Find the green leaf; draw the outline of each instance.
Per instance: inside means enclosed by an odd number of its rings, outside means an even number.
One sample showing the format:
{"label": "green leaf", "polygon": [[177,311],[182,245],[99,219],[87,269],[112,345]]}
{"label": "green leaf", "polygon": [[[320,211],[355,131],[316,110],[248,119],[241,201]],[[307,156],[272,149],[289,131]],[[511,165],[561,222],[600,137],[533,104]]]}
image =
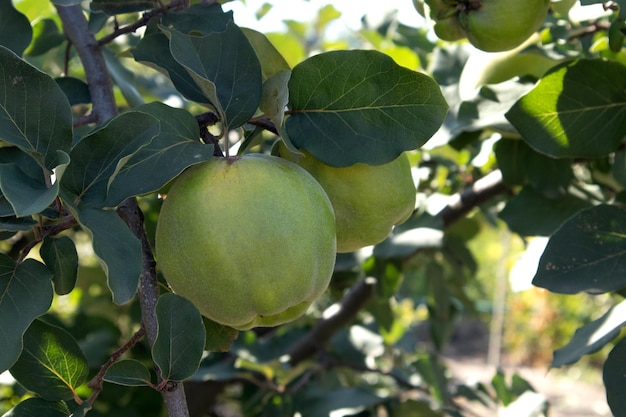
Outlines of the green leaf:
{"label": "green leaf", "polygon": [[76,214],[77,220],[88,231],[92,238],[94,251],[99,259],[108,279],[108,285],[112,293],[114,303],[123,304],[131,300],[137,291],[139,279],[142,269],[142,250],[141,243],[133,234],[122,219],[114,211],[87,208],[79,210]]}
{"label": "green leaf", "polygon": [[93,11],[99,12],[103,12],[109,15],[123,14],[137,12],[150,9],[158,6],[157,0],[92,0],[90,4]]}
{"label": "green leaf", "polygon": [[626,389],[626,338],[622,338],[615,346],[609,354],[603,366],[603,380],[606,390],[606,395],[608,404],[614,417],[626,417],[626,397],[624,393]]}
{"label": "green leaf", "polygon": [[49,401],[70,400],[76,397],[75,389],[86,380],[89,369],[85,358],[77,343],[68,332],[58,327],[50,325],[40,320],[34,320],[24,335],[24,347],[22,353],[16,363],[11,367],[10,372],[17,381],[27,389],[34,392]]}
{"label": "green leaf", "polygon": [[22,55],[25,49],[27,48],[31,41],[33,31],[28,18],[14,8],[11,0],[0,0],[0,9],[2,12],[0,15],[0,45],[6,47],[18,55]]}
{"label": "green leaf", "polygon": [[144,104],[144,99],[138,91],[136,87],[136,78],[135,74],[123,65],[120,58],[107,48],[103,48],[103,55],[105,59],[108,71],[113,81],[119,88],[126,101],[131,108]]}
{"label": "green leaf", "polygon": [[15,231],[13,232],[21,231],[30,230],[39,223],[31,217],[22,217],[18,218],[14,216],[6,216],[4,217],[0,217],[0,230],[5,231]]}
{"label": "green leaf", "polygon": [[69,101],[70,106],[71,105],[91,103],[91,98],[88,85],[83,81],[79,79],[71,77],[60,77],[55,79],[56,82],[64,93]]}
{"label": "green leaf", "polygon": [[267,36],[260,32],[247,28],[241,28],[255,52],[261,65],[261,71],[264,82],[274,75],[285,70],[290,70],[291,68],[284,58],[267,37]]}
{"label": "green leaf", "polygon": [[440,128],[447,113],[448,107],[438,84],[429,76],[409,70],[398,65],[388,56],[376,51],[354,50],[350,51],[334,51],[313,56],[294,67],[289,83],[290,115],[286,121],[287,132],[291,140],[297,147],[306,149],[318,159],[331,166],[343,167],[359,163],[377,165],[392,161],[404,151],[420,147]]}
{"label": "green leaf", "polygon": [[504,406],[509,405],[514,399],[513,394],[507,385],[505,376],[502,370],[498,369],[496,373],[493,377],[491,382],[494,389],[497,397]]}
{"label": "green leaf", "polygon": [[16,147],[5,147],[0,149],[0,188],[4,196],[11,205],[15,214],[22,217],[39,213],[48,208],[58,196],[60,180],[69,162],[69,156],[60,150],[57,160],[59,164],[54,170],[56,181],[51,185],[51,175],[44,170],[34,159]]}
{"label": "green leaf", "polygon": [[51,49],[58,46],[63,43],[66,39],[63,33],[60,32],[55,21],[49,18],[45,18],[38,21],[33,27],[33,41],[24,53],[25,55],[32,56],[38,56],[47,52]]}
{"label": "green leaf", "polygon": [[150,143],[138,150],[119,169],[115,176],[111,179],[105,206],[115,206],[128,197],[146,194],[160,189],[189,166],[209,160],[213,157],[214,149],[213,144],[203,144],[198,140],[199,130],[197,120],[186,110],[172,108],[157,102],[135,108],[136,112],[146,113],[160,121],[160,130]]}
{"label": "green leaf", "polygon": [[615,291],[626,287],[626,209],[608,205],[599,205],[578,213],[561,226],[551,238],[541,258],[537,272],[533,280],[533,284],[557,293],[572,294],[585,291],[594,294]]}
{"label": "green leaf", "polygon": [[[227,126],[231,129],[242,125],[252,116],[258,107],[260,101],[262,83],[260,63],[250,43],[239,27],[230,21],[225,31],[212,33],[201,36],[190,35],[174,30],[162,28],[170,40],[170,50],[175,60],[187,70],[210,103],[218,112]],[[215,96],[206,93],[214,89]]]}
{"label": "green leaf", "polygon": [[568,157],[578,157],[589,158],[605,156],[615,151],[626,134],[626,67],[616,61],[590,60],[576,60],[561,65],[546,75],[533,90],[523,97],[511,108],[506,117],[521,134],[526,142],[538,151],[557,158]]}
{"label": "green leaf", "polygon": [[626,321],[626,301],[623,301],[618,304],[610,307],[608,311],[601,317],[577,329],[571,340],[563,347],[554,351],[553,360],[551,366],[555,368],[575,363],[583,356],[597,351],[603,347],[617,336]]}
{"label": "green leaf", "polygon": [[4,141],[19,147],[25,152],[30,154],[41,165],[50,170],[54,169],[59,163],[59,150],[68,153],[72,142],[72,117],[70,107],[66,97],[53,79],[22,60],[12,52],[0,46],[0,140]]}
{"label": "green leaf", "polygon": [[66,170],[61,182],[62,190],[70,194],[63,197],[70,204],[92,207],[103,207],[112,179],[134,154],[153,140],[158,134],[160,130],[160,121],[147,113],[130,111],[115,117],[102,127],[83,138],[72,150],[70,154],[72,162]]}
{"label": "green leaf", "polygon": [[65,295],[72,291],[76,282],[78,270],[78,256],[74,242],[69,237],[65,236],[54,238],[48,236],[44,238],[40,251],[40,255],[48,267],[53,273],[53,280],[55,292],[60,295]]}
{"label": "green leaf", "polygon": [[561,195],[554,198],[550,198],[531,187],[525,187],[515,196],[508,200],[503,210],[499,213],[499,217],[504,220],[512,231],[524,236],[550,236],[567,220],[573,215],[591,206],[591,203],[569,194]]}
{"label": "green leaf", "polygon": [[188,300],[172,293],[165,293],[159,299],[156,306],[156,313],[158,325],[158,333],[152,349],[153,360],[161,371],[161,375],[164,380],[181,381],[191,376],[198,369],[204,348],[206,335],[202,317],[196,307]]}
{"label": "green leaf", "polygon": [[148,386],[152,385],[150,372],[142,363],[137,360],[131,359],[124,359],[116,362],[108,369],[103,379],[108,382],[120,385],[129,386]]}
{"label": "green leaf", "polygon": [[362,388],[340,387],[331,390],[324,390],[311,388],[305,391],[303,397],[297,401],[296,407],[303,417],[327,416],[334,415],[333,411],[341,410],[341,415],[355,415],[368,408],[383,402],[382,398],[378,396],[373,392]]}
{"label": "green leaf", "polygon": [[188,34],[204,35],[215,32],[222,32],[226,30],[228,23],[233,23],[233,13],[229,11],[225,13],[220,4],[213,4],[203,3],[194,4],[187,8],[171,13],[165,14],[162,18],[162,24],[167,27],[173,27],[180,32]]}
{"label": "green leaf", "polygon": [[414,253],[420,249],[429,249],[442,247],[444,236],[444,227],[442,218],[425,213],[420,215],[411,217],[404,223],[394,228],[391,235],[382,242],[378,244],[374,247],[374,255],[378,258],[384,259],[395,258],[397,259],[406,257]]}
{"label": "green leaf", "polygon": [[30,259],[16,265],[13,260],[4,254],[0,254],[0,329],[0,346],[2,346],[2,355],[0,355],[0,372],[7,370],[18,358],[22,349],[22,337],[27,328],[35,318],[45,313],[50,307],[53,296],[51,280],[52,275],[44,265],[37,261]]}
{"label": "green leaf", "polygon": [[206,333],[206,337],[204,350],[211,352],[227,352],[231,347],[238,336],[239,331],[231,327],[217,323],[205,317],[202,317]]}
{"label": "green leaf", "polygon": [[50,401],[40,398],[32,397],[34,398],[28,398],[18,404],[8,412],[1,417],[66,417],[72,413],[63,401]]}

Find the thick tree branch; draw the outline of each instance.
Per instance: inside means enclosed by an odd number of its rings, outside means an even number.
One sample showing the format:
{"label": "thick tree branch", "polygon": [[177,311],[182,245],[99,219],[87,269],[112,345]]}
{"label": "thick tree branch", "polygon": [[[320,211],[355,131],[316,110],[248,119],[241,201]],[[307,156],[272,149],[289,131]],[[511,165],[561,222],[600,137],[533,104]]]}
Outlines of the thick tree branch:
{"label": "thick tree branch", "polygon": [[[87,79],[93,105],[93,113],[98,123],[103,123],[115,116],[118,112],[113,93],[112,84],[101,49],[88,29],[87,21],[79,5],[65,6],[57,6],[58,13],[62,21],[67,38],[75,47],[83,65]],[[143,215],[137,204],[137,200],[133,198],[124,202],[118,209],[118,213],[126,222],[131,230],[141,242],[143,255],[143,267],[140,279],[139,298],[142,315],[142,323],[151,346],[155,342],[157,331],[157,325],[155,309],[159,294],[154,257],[143,224]],[[161,392],[169,417],[189,417],[183,384],[171,384]]]}
{"label": "thick tree branch", "polygon": [[[338,330],[352,322],[358,313],[367,303],[373,294],[375,279],[370,277],[356,283],[348,292],[339,304],[328,309],[333,312],[326,318],[320,319],[306,336],[288,350],[289,364],[293,366],[310,357],[323,347]],[[461,218],[476,207],[499,195],[509,193],[510,189],[503,183],[501,171],[497,170],[488,174],[474,183],[471,187],[453,196],[450,204],[438,213],[442,219],[446,228]]]}

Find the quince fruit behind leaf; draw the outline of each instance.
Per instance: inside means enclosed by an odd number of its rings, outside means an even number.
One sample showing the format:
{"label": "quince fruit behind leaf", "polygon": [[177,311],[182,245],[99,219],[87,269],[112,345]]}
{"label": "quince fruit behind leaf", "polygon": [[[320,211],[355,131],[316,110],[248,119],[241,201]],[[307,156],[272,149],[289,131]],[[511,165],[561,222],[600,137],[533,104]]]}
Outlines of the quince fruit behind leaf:
{"label": "quince fruit behind leaf", "polygon": [[274,326],[294,320],[304,314],[312,302],[326,290],[333,272],[336,254],[335,221],[332,206],[324,190],[304,169],[284,159],[260,154],[250,154],[242,157],[216,158],[188,169],[174,181],[161,209],[156,229],[156,252],[158,265],[173,291],[193,302],[202,314],[213,321],[241,330],[262,326]]}
{"label": "quince fruit behind leaf", "polygon": [[364,247],[380,243],[389,235],[394,225],[400,224],[407,220],[415,209],[416,197],[416,188],[412,177],[410,163],[405,152],[396,159],[386,164],[374,166],[359,163],[348,167],[332,167],[318,160],[307,151],[300,149],[304,156],[300,157],[289,152],[282,141],[278,149],[281,156],[292,160],[312,174],[325,190],[331,201],[335,212],[337,236],[337,252],[352,252]]}

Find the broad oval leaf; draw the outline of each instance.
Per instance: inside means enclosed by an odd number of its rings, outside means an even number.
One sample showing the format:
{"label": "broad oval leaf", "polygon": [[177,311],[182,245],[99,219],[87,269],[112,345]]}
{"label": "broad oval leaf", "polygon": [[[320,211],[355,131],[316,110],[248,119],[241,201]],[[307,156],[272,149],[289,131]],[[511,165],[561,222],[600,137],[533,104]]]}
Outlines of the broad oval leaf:
{"label": "broad oval leaf", "polygon": [[87,362],[77,343],[68,332],[58,327],[50,325],[40,320],[34,320],[24,334],[24,348],[18,360],[10,369],[11,374],[20,384],[49,401],[70,400],[76,397],[75,389],[85,381],[89,370]]}
{"label": "broad oval leaf", "polygon": [[294,67],[289,84],[289,116],[286,121],[287,132],[293,144],[310,152],[318,159],[331,166],[344,167],[359,163],[374,165],[384,164],[398,157],[402,152],[422,146],[441,126],[447,113],[448,106],[437,83],[428,76],[397,65],[389,56],[376,51],[354,50],[328,52],[311,57]]}
{"label": "broad oval leaf", "polygon": [[103,379],[108,382],[120,385],[129,386],[151,386],[151,376],[149,371],[142,363],[137,360],[131,359],[125,359],[123,360],[119,360],[109,367]]}
{"label": "broad oval leaf", "polygon": [[592,60],[576,60],[560,65],[542,78],[536,87],[518,101],[505,116],[521,134],[526,142],[538,151],[557,158],[568,157],[578,157],[589,158],[605,156],[615,151],[626,134],[626,67],[617,61]]}
{"label": "broad oval leaf", "polygon": [[3,417],[31,417],[35,416],[40,417],[67,417],[72,413],[63,401],[48,401],[42,398],[32,397],[34,398],[29,398],[21,402],[2,416]]}
{"label": "broad oval leaf", "polygon": [[212,144],[203,144],[198,140],[199,136],[198,122],[187,110],[173,108],[161,103],[155,102],[138,107],[133,111],[148,114],[159,120],[160,126],[158,134],[146,145],[142,147],[125,162],[111,179],[106,200],[103,205],[112,207],[129,197],[143,195],[160,189],[189,166],[206,161],[213,156],[214,148]]}
{"label": "broad oval leaf", "polygon": [[0,46],[5,46],[16,54],[21,56],[31,41],[33,31],[27,17],[18,11],[13,7],[12,0],[0,0],[0,10],[3,10],[0,14]]}
{"label": "broad oval leaf", "polygon": [[618,290],[626,287],[626,209],[608,205],[599,205],[578,213],[564,223],[550,239],[540,261],[537,272],[533,280],[533,284],[557,293],[570,294],[585,292],[596,294]]}
{"label": "broad oval leaf", "polygon": [[626,396],[623,395],[626,390],[626,338],[622,338],[615,346],[609,354],[603,366],[603,380],[606,390],[606,395],[608,404],[612,412],[615,417],[626,417]]}
{"label": "broad oval leaf", "polygon": [[191,376],[198,369],[204,348],[206,335],[202,317],[196,307],[187,299],[172,293],[165,293],[159,299],[156,306],[156,314],[158,325],[158,333],[152,349],[153,360],[160,369],[163,380],[181,381]]}
{"label": "broad oval leaf", "polygon": [[55,292],[60,295],[67,294],[73,290],[76,282],[78,270],[78,256],[74,242],[69,237],[65,236],[54,238],[46,236],[44,239],[40,249],[40,255],[48,267],[53,273],[53,280]]}
{"label": "broad oval leaf", "polygon": [[134,296],[138,289],[139,279],[142,269],[142,250],[141,243],[135,236],[115,211],[86,208],[80,210],[76,213],[77,221],[88,231],[92,238],[94,251],[99,259],[108,279],[108,285],[112,293],[113,301],[118,304],[128,303]]}
{"label": "broad oval leaf", "polygon": [[19,356],[22,350],[22,337],[27,328],[35,318],[45,313],[50,307],[53,296],[51,279],[52,275],[44,265],[32,259],[28,259],[21,263],[16,265],[13,260],[4,254],[0,254],[0,329],[0,346],[2,346],[2,355],[0,355],[0,373],[10,368]]}
{"label": "broad oval leaf", "polygon": [[30,44],[25,52],[25,55],[32,56],[36,56],[41,55],[47,52],[51,49],[58,46],[63,43],[66,39],[63,33],[60,32],[55,21],[50,18],[43,18],[33,25],[33,42]]}
{"label": "broad oval leaf", "polygon": [[[5,48],[0,46],[0,140],[7,142],[19,147],[25,152],[29,153],[41,165],[52,171],[58,164],[58,151],[69,152],[72,141],[72,117],[70,107],[66,97],[54,80],[49,76],[22,60],[12,52]],[[43,119],[48,122],[42,123]]]}
{"label": "broad oval leaf", "polygon": [[231,327],[217,323],[205,317],[202,317],[206,333],[206,337],[204,349],[211,352],[227,352],[231,347],[233,343],[238,337],[239,331]]}
{"label": "broad oval leaf", "polygon": [[160,133],[160,123],[158,119],[146,113],[130,111],[115,117],[102,127],[86,136],[75,145],[70,154],[72,161],[67,168],[61,181],[61,187],[66,201],[73,206],[79,204],[90,207],[103,207],[107,198],[108,190],[113,178],[135,153],[148,144]]}
{"label": "broad oval leaf", "polygon": [[617,336],[626,321],[626,301],[623,301],[612,307],[601,317],[577,329],[571,340],[563,347],[555,351],[553,356],[552,367],[556,368],[577,362],[583,356],[597,351],[603,347]]}
{"label": "broad oval leaf", "polygon": [[15,214],[19,217],[28,216],[39,213],[49,207],[58,196],[60,180],[69,162],[69,157],[64,151],[58,151],[57,165],[54,169],[55,182],[51,184],[52,175],[41,167],[33,158],[16,147],[5,147],[0,149],[0,188],[4,196],[11,205]]}
{"label": "broad oval leaf", "polygon": [[[241,126],[254,114],[260,102],[262,85],[261,66],[254,50],[240,28],[231,21],[223,32],[210,33],[203,36],[190,35],[174,30],[162,29],[170,40],[170,51],[175,60],[187,70],[195,82],[219,113],[226,126],[231,129]],[[210,92],[215,91],[214,96]]]}

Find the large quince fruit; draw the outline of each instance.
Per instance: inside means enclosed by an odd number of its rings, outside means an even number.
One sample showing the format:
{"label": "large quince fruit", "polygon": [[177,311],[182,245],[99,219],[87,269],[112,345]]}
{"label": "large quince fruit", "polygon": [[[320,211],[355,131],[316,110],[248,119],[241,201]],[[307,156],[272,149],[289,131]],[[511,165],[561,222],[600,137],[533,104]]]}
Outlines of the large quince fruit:
{"label": "large quince fruit", "polygon": [[336,254],[335,220],[332,205],[322,187],[306,171],[295,164],[280,158],[259,154],[250,154],[242,157],[216,158],[188,169],[175,180],[162,206],[156,229],[156,252],[158,265],[173,291],[193,302],[202,314],[213,321],[241,330],[262,326],[274,326],[291,321],[304,314],[312,302],[326,290],[333,271]]}
{"label": "large quince fruit", "polygon": [[398,158],[386,164],[374,166],[359,163],[348,167],[332,167],[318,160],[307,151],[301,149],[303,157],[291,154],[283,145],[279,147],[281,156],[291,159],[312,174],[315,179],[320,183],[330,198],[335,212],[338,252],[351,252],[361,248],[379,243],[389,235],[394,225],[400,224],[407,220],[415,209],[416,197],[416,188],[412,177],[410,163],[406,153],[401,154]]}

